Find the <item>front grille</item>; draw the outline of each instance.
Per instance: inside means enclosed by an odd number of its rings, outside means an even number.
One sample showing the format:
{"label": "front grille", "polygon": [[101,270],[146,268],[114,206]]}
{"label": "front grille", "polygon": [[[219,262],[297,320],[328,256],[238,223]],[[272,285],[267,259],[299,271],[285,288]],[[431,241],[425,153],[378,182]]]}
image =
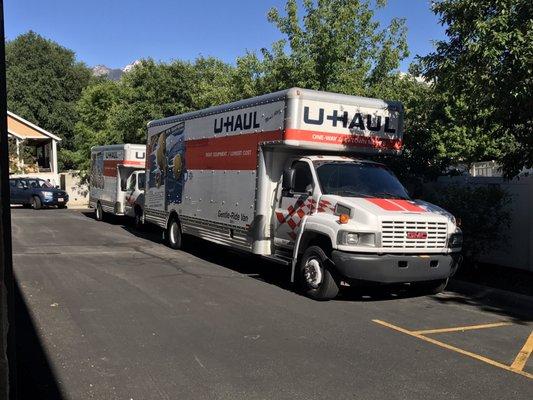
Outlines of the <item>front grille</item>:
{"label": "front grille", "polygon": [[[382,248],[409,249],[440,249],[446,247],[447,237],[447,222],[412,221],[382,221]],[[424,239],[407,239],[407,232],[425,232],[428,236]]]}

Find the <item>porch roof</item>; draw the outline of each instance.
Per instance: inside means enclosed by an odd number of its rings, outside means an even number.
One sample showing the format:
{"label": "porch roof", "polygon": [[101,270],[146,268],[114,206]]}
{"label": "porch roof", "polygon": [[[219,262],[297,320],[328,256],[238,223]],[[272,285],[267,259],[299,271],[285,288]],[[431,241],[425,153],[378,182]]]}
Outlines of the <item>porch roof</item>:
{"label": "porch roof", "polygon": [[43,129],[19,116],[9,111],[7,112],[8,134],[22,140],[26,139],[43,140],[51,139],[58,142],[61,141],[61,138]]}

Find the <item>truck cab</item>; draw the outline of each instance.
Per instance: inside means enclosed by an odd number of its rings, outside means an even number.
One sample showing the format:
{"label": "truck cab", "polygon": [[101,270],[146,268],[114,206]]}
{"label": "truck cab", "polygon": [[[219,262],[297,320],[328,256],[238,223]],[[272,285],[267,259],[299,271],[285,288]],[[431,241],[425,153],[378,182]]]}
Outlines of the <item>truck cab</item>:
{"label": "truck cab", "polygon": [[134,170],[128,178],[126,183],[124,201],[124,215],[135,218],[136,225],[142,225],[144,222],[144,214],[143,210],[144,206],[145,180],[145,170]]}
{"label": "truck cab", "polygon": [[309,296],[317,298],[330,298],[337,295],[339,280],[347,283],[360,282],[370,282],[384,284],[407,283],[424,285],[428,290],[440,291],[459,266],[462,234],[453,215],[438,207],[420,200],[413,200],[391,170],[382,164],[354,157],[323,155],[289,158],[283,171],[281,183],[276,201],[274,224],[274,247],[278,255],[286,254],[298,261],[293,263],[292,278],[302,284],[304,290]]}

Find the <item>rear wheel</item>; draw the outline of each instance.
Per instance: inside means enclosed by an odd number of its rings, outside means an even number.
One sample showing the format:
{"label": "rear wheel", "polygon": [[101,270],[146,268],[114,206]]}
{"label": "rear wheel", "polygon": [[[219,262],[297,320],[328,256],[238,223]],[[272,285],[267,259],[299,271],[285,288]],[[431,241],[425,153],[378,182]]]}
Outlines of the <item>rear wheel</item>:
{"label": "rear wheel", "polygon": [[31,207],[35,210],[41,209],[42,205],[42,203],[40,199],[41,198],[37,196],[33,196],[31,200]]}
{"label": "rear wheel", "polygon": [[98,202],[95,209],[94,214],[95,212],[95,219],[98,221],[102,221],[103,219],[103,211],[100,203]]}
{"label": "rear wheel", "polygon": [[328,267],[329,259],[321,247],[317,246],[310,246],[304,253],[301,260],[299,272],[299,281],[302,292],[309,297],[318,300],[329,300],[335,298],[339,292],[339,288]]}
{"label": "rear wheel", "polygon": [[182,245],[182,236],[181,227],[177,218],[175,217],[169,221],[166,232],[166,238],[168,246],[174,249],[181,249]]}

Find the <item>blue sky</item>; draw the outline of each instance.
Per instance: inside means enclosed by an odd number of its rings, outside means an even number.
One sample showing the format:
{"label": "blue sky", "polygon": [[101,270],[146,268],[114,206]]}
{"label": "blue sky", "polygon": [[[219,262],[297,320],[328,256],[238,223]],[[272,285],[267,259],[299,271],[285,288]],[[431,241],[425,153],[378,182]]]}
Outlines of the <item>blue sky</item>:
{"label": "blue sky", "polygon": [[[232,62],[246,51],[268,47],[281,36],[274,26],[265,21],[268,8],[274,6],[283,9],[284,0],[196,0],[192,1],[168,0],[4,0],[6,37],[12,39],[24,32],[32,30],[75,51],[79,60],[91,66],[102,64],[115,68],[124,66],[137,59],[149,57],[163,61],[175,59],[193,59],[200,55],[218,57],[228,62]],[[386,9],[379,11],[376,17],[384,25],[394,16],[406,18],[408,29],[408,40],[411,56],[402,63],[401,70],[406,70],[412,58],[417,54],[424,55],[432,50],[432,40],[444,38],[444,29],[429,9],[429,0],[390,0]]]}

